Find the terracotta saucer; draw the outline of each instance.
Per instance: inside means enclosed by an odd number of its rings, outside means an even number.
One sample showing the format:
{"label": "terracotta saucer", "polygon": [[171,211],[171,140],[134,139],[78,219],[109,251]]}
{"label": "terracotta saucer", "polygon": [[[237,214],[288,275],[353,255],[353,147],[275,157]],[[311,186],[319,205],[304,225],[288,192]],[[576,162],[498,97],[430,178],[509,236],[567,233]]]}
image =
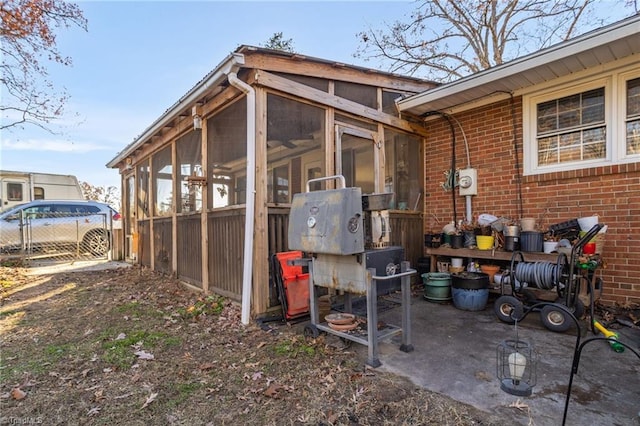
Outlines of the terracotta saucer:
{"label": "terracotta saucer", "polygon": [[355,321],[355,315],[347,313],[337,313],[333,314],[325,315],[325,321],[331,324],[341,325],[350,324]]}
{"label": "terracotta saucer", "polygon": [[337,324],[329,322],[328,324],[331,329],[338,331],[349,331],[355,329],[358,325],[357,321],[349,324]]}

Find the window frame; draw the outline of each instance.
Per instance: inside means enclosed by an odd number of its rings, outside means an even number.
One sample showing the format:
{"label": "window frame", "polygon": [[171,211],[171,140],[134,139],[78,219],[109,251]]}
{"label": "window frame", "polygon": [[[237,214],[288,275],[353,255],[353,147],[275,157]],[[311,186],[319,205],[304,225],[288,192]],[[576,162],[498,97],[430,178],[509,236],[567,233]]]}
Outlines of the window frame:
{"label": "window frame", "polygon": [[[537,90],[522,94],[523,140],[523,166],[524,176],[538,175],[548,173],[578,170],[636,162],[640,161],[640,153],[626,155],[626,131],[627,113],[626,109],[627,81],[640,78],[640,70],[636,63],[631,64],[627,62],[623,66],[600,73],[586,76],[577,80],[568,80],[560,84],[549,84]],[[603,87],[605,91],[605,109],[606,155],[603,159],[585,160],[562,164],[558,164],[542,167],[538,165],[537,124],[537,108],[538,104],[595,89]]]}
{"label": "window frame", "polygon": [[[620,73],[618,79],[621,94],[618,102],[621,120],[618,122],[621,142],[621,156],[626,159],[633,162],[640,161],[640,152],[633,154],[627,154],[627,122],[630,121],[627,109],[627,85],[630,80],[640,79],[640,71],[636,69],[628,72]],[[638,119],[637,116],[631,120],[634,121]]]}
{"label": "window frame", "polygon": [[[524,155],[524,175],[532,175],[595,167],[611,163],[616,151],[612,149],[613,131],[612,119],[614,110],[614,98],[612,94],[614,90],[613,78],[609,75],[577,84],[564,86],[560,90],[556,87],[523,96],[523,119]],[[537,127],[538,119],[537,115],[538,105],[547,102],[561,99],[568,96],[579,94],[604,87],[604,118],[606,155],[603,159],[583,160],[543,166],[538,165],[538,138]],[[581,126],[576,129],[590,127],[588,126]]]}

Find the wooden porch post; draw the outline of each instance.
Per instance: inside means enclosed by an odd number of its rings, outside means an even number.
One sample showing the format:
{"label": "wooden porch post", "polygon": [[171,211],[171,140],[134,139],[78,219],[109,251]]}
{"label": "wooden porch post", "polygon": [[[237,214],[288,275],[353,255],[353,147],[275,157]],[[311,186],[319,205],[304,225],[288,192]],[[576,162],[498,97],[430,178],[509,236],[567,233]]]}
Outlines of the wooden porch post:
{"label": "wooden porch post", "polygon": [[208,190],[210,183],[208,168],[208,133],[207,120],[203,118],[203,123],[201,133],[201,165],[203,172],[203,174],[206,178],[205,184],[202,188],[201,230],[201,264],[202,288],[205,294],[209,293],[209,279],[208,256],[209,251],[208,236],[208,222],[207,218],[208,204]]}
{"label": "wooden porch post", "polygon": [[267,94],[263,88],[254,86],[256,95],[256,183],[254,234],[253,269],[253,304],[254,314],[265,313],[268,307],[269,291],[268,238],[267,177],[266,127],[267,101]]}

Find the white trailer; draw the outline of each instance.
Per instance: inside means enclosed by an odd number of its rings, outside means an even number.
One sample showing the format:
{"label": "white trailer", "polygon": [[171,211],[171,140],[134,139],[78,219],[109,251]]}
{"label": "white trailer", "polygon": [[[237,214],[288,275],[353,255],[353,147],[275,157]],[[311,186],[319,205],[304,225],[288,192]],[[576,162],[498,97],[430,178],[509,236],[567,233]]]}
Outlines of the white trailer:
{"label": "white trailer", "polygon": [[84,198],[80,185],[76,177],[72,175],[65,175],[45,173],[10,171],[0,170],[0,210],[5,210],[15,205],[39,199],[76,200],[83,200]]}

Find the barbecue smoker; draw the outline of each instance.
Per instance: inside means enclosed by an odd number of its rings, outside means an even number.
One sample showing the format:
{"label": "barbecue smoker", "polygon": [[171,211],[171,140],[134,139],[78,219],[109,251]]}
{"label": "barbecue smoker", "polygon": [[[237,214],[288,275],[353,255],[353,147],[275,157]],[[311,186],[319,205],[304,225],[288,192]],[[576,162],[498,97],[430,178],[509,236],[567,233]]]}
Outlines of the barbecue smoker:
{"label": "barbecue smoker", "polygon": [[[410,275],[417,273],[404,261],[404,248],[391,245],[388,208],[392,193],[362,195],[360,187],[346,188],[344,176],[331,176],[308,181],[306,188],[307,192],[294,195],[289,218],[288,243],[290,249],[303,251],[309,255],[309,275],[311,324],[305,328],[305,332],[315,337],[321,330],[368,346],[368,364],[374,367],[380,366],[377,354],[378,341],[402,332],[402,344],[400,349],[406,352],[413,350],[410,340]],[[319,321],[317,304],[316,287],[332,288],[344,292],[345,311],[351,313],[351,298],[353,294],[366,296],[367,316],[367,331],[338,331]],[[379,292],[387,293],[398,288],[402,291],[402,327],[377,324],[377,296]],[[335,179],[341,188],[330,190],[309,191],[309,183]]]}

